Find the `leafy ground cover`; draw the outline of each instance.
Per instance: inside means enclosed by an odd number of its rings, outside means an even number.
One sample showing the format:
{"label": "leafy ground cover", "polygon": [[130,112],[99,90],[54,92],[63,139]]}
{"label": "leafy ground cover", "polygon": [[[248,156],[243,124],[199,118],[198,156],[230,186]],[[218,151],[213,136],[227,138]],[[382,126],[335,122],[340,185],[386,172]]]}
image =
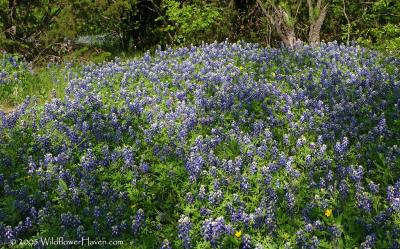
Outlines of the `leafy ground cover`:
{"label": "leafy ground cover", "polygon": [[[155,248],[399,248],[400,239],[400,106],[400,60],[382,55],[355,45],[347,46],[330,43],[313,48],[306,46],[294,50],[262,48],[255,44],[225,42],[178,49],[157,50],[153,56],[147,53],[140,59],[124,61],[118,59],[99,65],[85,66],[78,72],[66,68],[69,78],[64,97],[55,96],[44,105],[36,105],[28,99],[10,115],[1,114],[0,140],[0,239],[6,245],[15,239],[39,239],[53,236],[73,240],[88,236],[92,240],[121,240],[126,242],[122,247]],[[34,247],[47,247],[38,240]]]}
{"label": "leafy ground cover", "polygon": [[[64,98],[64,90],[72,74],[76,75],[84,64],[88,64],[90,63],[79,62],[75,59],[71,58],[66,58],[73,62],[63,63],[48,63],[47,66],[33,68],[31,64],[27,62],[24,58],[18,55],[2,52],[0,55],[0,109],[8,113],[12,111],[18,104],[23,103],[27,96],[35,96],[35,98],[38,103],[42,103],[50,99],[56,95],[60,98]],[[105,60],[105,58],[99,58],[93,57],[90,59],[100,59]],[[81,56],[77,51],[76,57]]]}

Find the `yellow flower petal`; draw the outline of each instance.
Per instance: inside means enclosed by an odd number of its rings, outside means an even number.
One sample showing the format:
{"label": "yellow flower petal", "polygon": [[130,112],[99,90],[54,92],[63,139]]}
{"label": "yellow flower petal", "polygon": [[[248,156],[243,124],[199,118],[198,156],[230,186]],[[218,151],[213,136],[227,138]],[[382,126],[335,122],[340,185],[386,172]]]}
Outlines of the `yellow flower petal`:
{"label": "yellow flower petal", "polygon": [[242,234],[242,231],[240,230],[235,232],[235,237],[239,238]]}
{"label": "yellow flower petal", "polygon": [[332,211],[334,210],[330,209],[326,209],[328,210],[325,210],[324,214],[326,214],[324,215],[328,217],[332,216]]}

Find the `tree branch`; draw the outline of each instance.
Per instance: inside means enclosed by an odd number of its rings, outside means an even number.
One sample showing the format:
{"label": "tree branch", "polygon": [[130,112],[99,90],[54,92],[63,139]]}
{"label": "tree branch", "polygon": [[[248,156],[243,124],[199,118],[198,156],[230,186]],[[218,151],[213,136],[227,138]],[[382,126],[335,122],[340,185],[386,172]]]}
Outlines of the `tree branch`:
{"label": "tree branch", "polygon": [[343,12],[347,21],[347,39],[346,44],[349,45],[350,36],[351,28],[351,24],[346,12],[346,9],[345,0],[343,0]]}

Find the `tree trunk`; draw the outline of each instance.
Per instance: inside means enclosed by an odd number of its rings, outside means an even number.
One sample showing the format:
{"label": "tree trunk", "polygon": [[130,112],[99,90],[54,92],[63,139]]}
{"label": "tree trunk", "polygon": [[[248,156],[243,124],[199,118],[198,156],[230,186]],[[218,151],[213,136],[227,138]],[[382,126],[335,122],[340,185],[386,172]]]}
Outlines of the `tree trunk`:
{"label": "tree trunk", "polygon": [[329,5],[325,4],[322,8],[322,0],[317,0],[317,3],[315,7],[313,5],[312,0],[307,0],[307,2],[309,9],[310,22],[309,39],[308,38],[310,45],[315,44],[320,42],[320,31],[327,13],[327,6]]}
{"label": "tree trunk", "polygon": [[264,15],[268,17],[270,21],[275,28],[279,37],[280,37],[282,41],[286,47],[293,48],[295,45],[296,39],[294,27],[294,24],[290,23],[289,22],[289,16],[283,8],[279,6],[277,6],[271,2],[270,3],[272,10],[273,13],[271,14],[266,10],[261,0],[257,0],[257,3],[261,9]]}
{"label": "tree trunk", "polygon": [[8,7],[10,11],[10,17],[7,24],[6,22],[7,27],[8,26],[6,31],[5,34],[7,39],[13,39],[16,34],[16,25],[15,27],[16,19],[16,7],[17,3],[16,0],[9,0],[8,5]]}

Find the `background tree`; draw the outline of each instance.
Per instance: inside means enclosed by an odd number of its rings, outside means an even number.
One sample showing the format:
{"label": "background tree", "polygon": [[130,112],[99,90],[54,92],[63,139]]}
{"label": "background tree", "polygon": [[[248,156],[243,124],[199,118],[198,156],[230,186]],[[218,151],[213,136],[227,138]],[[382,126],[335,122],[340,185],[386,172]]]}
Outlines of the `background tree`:
{"label": "background tree", "polygon": [[0,41],[0,46],[12,52],[21,52],[28,56],[39,53],[50,45],[48,41],[45,40],[46,33],[53,27],[54,22],[65,6],[66,1],[60,1],[22,0],[10,0],[6,1],[2,0],[0,3],[0,21],[3,31],[3,35]]}
{"label": "background tree", "polygon": [[328,4],[323,0],[317,0],[316,4],[315,1],[313,0],[307,0],[309,18],[309,22],[310,24],[308,42],[311,44],[320,42],[320,34],[321,28],[324,22],[327,12]]}
{"label": "background tree", "polygon": [[[36,62],[62,58],[65,54],[73,54],[83,49],[98,51],[108,51],[114,53],[141,51],[168,44],[181,46],[228,39],[232,41],[243,40],[260,44],[264,46],[278,46],[282,43],[292,48],[297,40],[306,41],[311,44],[317,43],[321,40],[345,42],[356,41],[364,46],[385,50],[400,51],[400,0],[373,0],[369,1],[355,0],[192,0],[40,0],[0,0],[0,50],[23,54],[27,59]],[[79,42],[87,38],[87,42]]]}

